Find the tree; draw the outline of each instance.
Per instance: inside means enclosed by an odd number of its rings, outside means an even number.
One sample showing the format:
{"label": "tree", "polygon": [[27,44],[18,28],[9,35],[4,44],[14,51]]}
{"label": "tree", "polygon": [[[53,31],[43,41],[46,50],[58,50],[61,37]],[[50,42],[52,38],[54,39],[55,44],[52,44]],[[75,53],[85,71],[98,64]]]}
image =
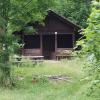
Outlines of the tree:
{"label": "tree", "polygon": [[89,73],[91,74],[89,74],[91,77],[91,85],[92,83],[91,89],[94,90],[99,88],[100,84],[100,2],[98,2],[94,1],[93,4],[92,12],[89,17],[87,23],[88,21],[88,27],[84,30],[83,34],[85,37],[86,38],[80,41],[79,42],[80,46],[81,44],[83,48],[82,51],[83,54],[90,58],[88,61],[89,63],[89,65],[87,65],[89,68]]}
{"label": "tree", "polygon": [[2,75],[0,77],[0,81],[4,86],[8,86],[12,85],[11,76],[11,65],[9,57],[13,54],[15,49],[18,48],[19,45],[17,41],[19,40],[15,38],[12,34],[13,32],[17,30],[18,31],[24,27],[28,22],[33,21],[37,21],[35,20],[42,21],[45,16],[46,12],[46,10],[52,6],[52,4],[53,0],[48,1],[48,0],[45,3],[44,0],[0,0],[0,69],[2,73]]}
{"label": "tree", "polygon": [[91,11],[91,1],[93,0],[55,0],[56,2],[56,7],[54,9],[58,11],[58,13],[59,13],[65,17],[69,19],[75,23],[83,27],[83,28],[86,27],[86,21]]}

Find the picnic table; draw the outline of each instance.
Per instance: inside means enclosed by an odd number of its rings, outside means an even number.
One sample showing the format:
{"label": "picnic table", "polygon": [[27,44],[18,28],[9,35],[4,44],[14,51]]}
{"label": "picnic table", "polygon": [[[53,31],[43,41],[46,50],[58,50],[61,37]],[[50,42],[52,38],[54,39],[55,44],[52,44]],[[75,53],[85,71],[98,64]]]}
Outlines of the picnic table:
{"label": "picnic table", "polygon": [[27,63],[25,62],[30,61],[33,63],[37,64],[39,62],[43,62],[44,56],[15,56],[17,57],[13,57],[13,62],[12,60],[13,63],[18,65],[18,66],[23,63]]}

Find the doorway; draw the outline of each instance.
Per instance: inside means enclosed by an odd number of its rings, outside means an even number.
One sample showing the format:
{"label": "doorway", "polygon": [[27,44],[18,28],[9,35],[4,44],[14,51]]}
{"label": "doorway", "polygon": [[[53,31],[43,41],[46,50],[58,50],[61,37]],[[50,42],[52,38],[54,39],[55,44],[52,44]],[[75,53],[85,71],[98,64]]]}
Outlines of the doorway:
{"label": "doorway", "polygon": [[53,56],[54,51],[55,53],[55,35],[51,34],[53,35],[49,34],[51,35],[43,35],[42,41],[43,45],[43,51],[42,49],[44,57],[46,59],[51,59]]}

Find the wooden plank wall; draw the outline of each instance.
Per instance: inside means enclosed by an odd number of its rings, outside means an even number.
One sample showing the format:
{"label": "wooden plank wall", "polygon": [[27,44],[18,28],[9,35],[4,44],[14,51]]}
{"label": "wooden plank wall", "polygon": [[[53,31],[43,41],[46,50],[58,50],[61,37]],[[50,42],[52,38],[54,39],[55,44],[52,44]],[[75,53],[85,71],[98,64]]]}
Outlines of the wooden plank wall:
{"label": "wooden plank wall", "polygon": [[22,55],[27,56],[42,56],[41,49],[23,49],[22,51]]}

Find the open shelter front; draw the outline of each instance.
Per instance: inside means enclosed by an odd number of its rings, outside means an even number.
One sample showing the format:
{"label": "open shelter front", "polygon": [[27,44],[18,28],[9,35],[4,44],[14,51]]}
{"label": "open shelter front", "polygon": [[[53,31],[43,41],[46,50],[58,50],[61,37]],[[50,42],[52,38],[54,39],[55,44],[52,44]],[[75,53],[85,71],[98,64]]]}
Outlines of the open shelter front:
{"label": "open shelter front", "polygon": [[56,52],[60,50],[71,49],[73,48],[73,34],[57,34],[53,33],[55,34],[51,34],[35,35],[24,35],[24,43],[25,43],[23,51],[23,55],[30,56],[44,56],[45,59],[55,59],[56,57]]}

